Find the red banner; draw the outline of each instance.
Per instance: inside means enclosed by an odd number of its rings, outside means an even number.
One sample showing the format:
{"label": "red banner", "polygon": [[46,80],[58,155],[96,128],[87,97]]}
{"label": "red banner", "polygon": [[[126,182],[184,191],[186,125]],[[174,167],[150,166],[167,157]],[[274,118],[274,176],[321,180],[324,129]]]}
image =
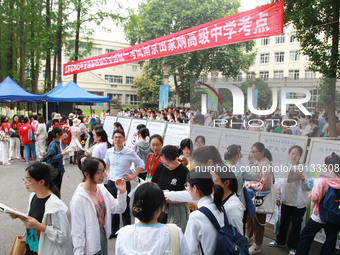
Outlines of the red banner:
{"label": "red banner", "polygon": [[266,5],[247,11],[239,13],[177,32],[139,44],[119,50],[93,57],[65,64],[63,71],[64,75],[69,75],[97,69],[163,57],[195,51],[230,44],[281,34],[283,33],[283,1],[279,1],[271,4]]}

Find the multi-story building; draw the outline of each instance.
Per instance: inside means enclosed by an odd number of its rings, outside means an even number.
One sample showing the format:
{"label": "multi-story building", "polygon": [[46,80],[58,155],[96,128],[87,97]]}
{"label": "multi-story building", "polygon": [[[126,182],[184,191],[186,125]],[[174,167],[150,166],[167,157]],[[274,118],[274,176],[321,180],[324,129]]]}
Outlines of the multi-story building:
{"label": "multi-story building", "polygon": [[[134,77],[141,75],[140,65],[137,63],[128,64],[122,65],[80,73],[77,76],[77,84],[84,89],[92,93],[104,96],[109,96],[116,103],[122,105],[137,105],[139,102],[137,98],[136,87],[133,83]],[[106,40],[100,40],[94,39],[94,45],[91,52],[87,57],[90,57],[99,55],[131,46],[126,43],[108,41]],[[63,85],[66,85],[69,81],[73,79],[72,75],[62,76]],[[39,81],[42,88],[44,81],[44,77],[45,71],[43,70]],[[63,64],[69,62],[69,58],[63,53]]]}

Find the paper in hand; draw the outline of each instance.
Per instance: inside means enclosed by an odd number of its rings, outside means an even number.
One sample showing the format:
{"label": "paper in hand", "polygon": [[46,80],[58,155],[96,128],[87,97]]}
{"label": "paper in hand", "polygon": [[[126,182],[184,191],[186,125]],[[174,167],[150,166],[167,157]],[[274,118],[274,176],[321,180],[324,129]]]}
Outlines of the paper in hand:
{"label": "paper in hand", "polygon": [[19,211],[9,207],[1,203],[0,204],[0,212],[6,213],[9,214],[13,214],[19,217],[21,217],[28,218],[27,214],[23,213]]}

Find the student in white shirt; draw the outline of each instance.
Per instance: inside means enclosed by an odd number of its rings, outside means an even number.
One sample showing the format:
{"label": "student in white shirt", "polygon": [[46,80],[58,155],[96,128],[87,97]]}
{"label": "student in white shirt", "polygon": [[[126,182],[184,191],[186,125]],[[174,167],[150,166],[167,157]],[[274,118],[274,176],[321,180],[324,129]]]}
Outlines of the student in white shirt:
{"label": "student in white shirt", "polygon": [[[166,203],[163,192],[157,184],[147,182],[138,187],[135,193],[132,209],[132,215],[139,219],[139,223],[132,225],[128,225],[122,228],[118,231],[118,235],[115,247],[115,254],[118,255],[124,254],[145,255],[162,255],[176,254],[171,250],[170,239],[170,235],[168,226],[164,224],[158,223],[157,219],[160,215]],[[179,236],[180,254],[191,254],[181,230],[178,226],[177,228]]]}
{"label": "student in white shirt", "polygon": [[103,160],[91,157],[86,159],[81,165],[81,167],[84,177],[84,182],[79,184],[72,198],[70,205],[72,230],[71,231],[73,246],[73,254],[76,255],[80,254],[95,255],[107,255],[107,241],[111,234],[111,213],[122,213],[125,209],[127,204],[126,199],[127,194],[126,189],[126,184],[124,180],[120,178],[115,181],[115,185],[118,191],[117,199],[114,198],[104,186],[103,184],[105,172],[105,164]]}
{"label": "student in white shirt", "polygon": [[214,172],[212,173],[213,181],[216,184],[222,187],[224,192],[222,200],[222,203],[227,216],[228,222],[237,229],[238,232],[244,235],[244,227],[243,218],[245,207],[242,203],[238,197],[237,192],[237,180],[233,172],[227,166],[228,171],[218,172],[220,173]]}
{"label": "student in white shirt", "polygon": [[[198,164],[195,169],[192,170],[188,173],[186,187],[193,200],[198,200],[198,208],[205,207],[209,209],[213,214],[221,227],[224,226],[224,215],[222,205],[223,189],[219,186],[213,183],[210,172],[206,172],[200,171]],[[217,232],[215,228],[209,220],[206,215],[198,210],[191,212],[185,231],[185,237],[191,252],[189,254],[193,255],[198,254],[203,254],[202,251],[206,254],[214,254],[216,248],[217,238]],[[215,195],[212,195],[213,191]]]}

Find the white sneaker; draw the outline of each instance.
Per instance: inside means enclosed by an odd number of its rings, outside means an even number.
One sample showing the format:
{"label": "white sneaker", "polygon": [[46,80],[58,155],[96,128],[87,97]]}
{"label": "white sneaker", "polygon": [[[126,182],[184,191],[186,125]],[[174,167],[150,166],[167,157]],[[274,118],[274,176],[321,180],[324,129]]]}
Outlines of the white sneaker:
{"label": "white sneaker", "polygon": [[12,164],[8,162],[6,163],[2,164],[6,166],[8,165],[10,165]]}
{"label": "white sneaker", "polygon": [[9,157],[8,161],[9,159],[9,161],[13,159],[10,157]]}
{"label": "white sneaker", "polygon": [[262,247],[255,244],[253,244],[249,249],[249,253],[250,255],[255,254],[257,254],[262,252],[261,248]]}

